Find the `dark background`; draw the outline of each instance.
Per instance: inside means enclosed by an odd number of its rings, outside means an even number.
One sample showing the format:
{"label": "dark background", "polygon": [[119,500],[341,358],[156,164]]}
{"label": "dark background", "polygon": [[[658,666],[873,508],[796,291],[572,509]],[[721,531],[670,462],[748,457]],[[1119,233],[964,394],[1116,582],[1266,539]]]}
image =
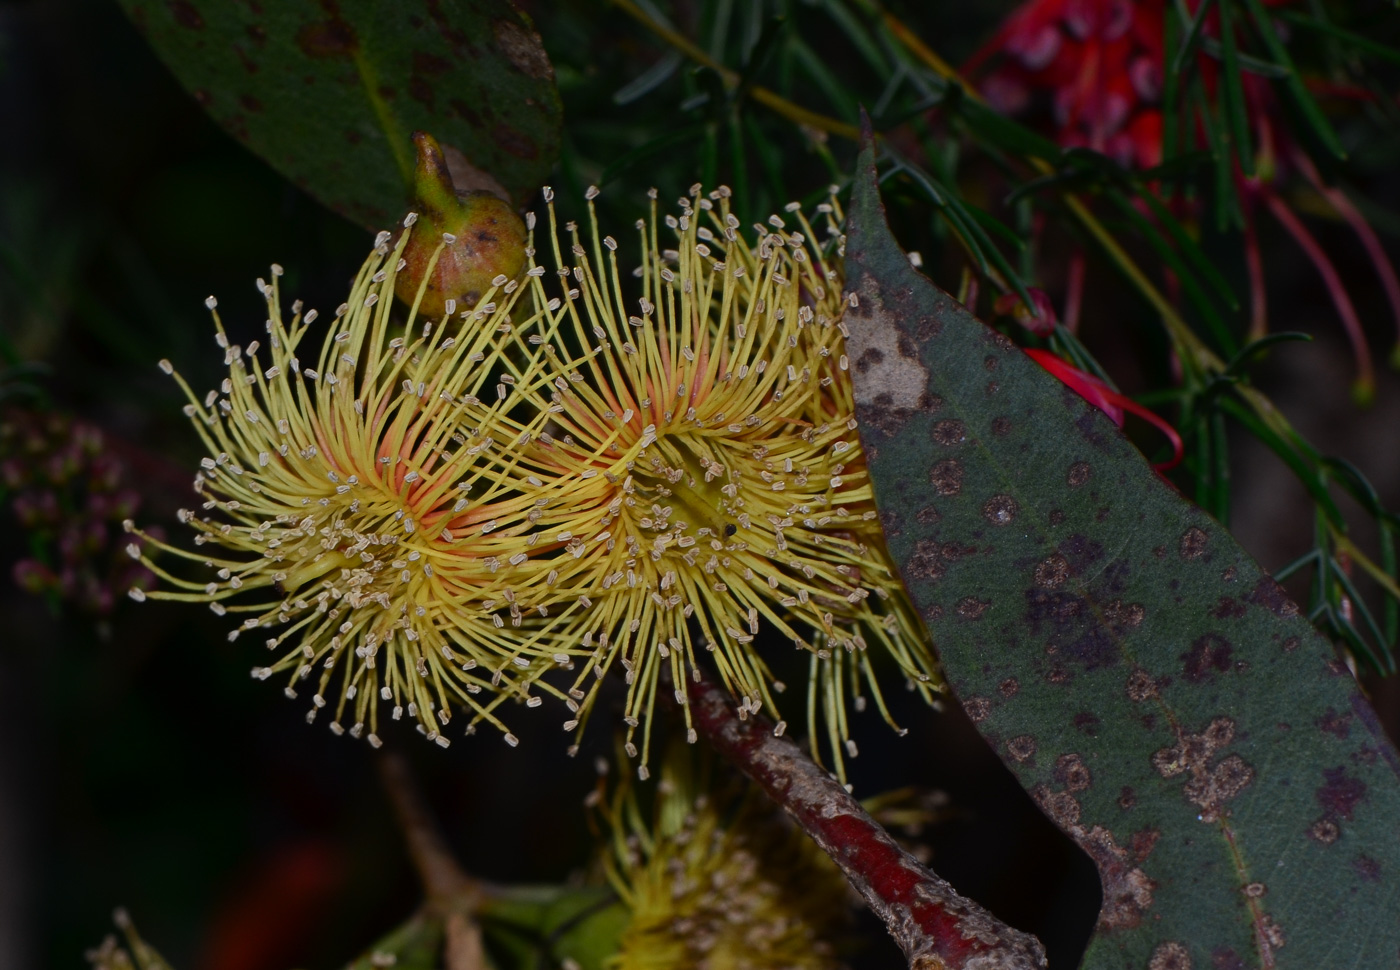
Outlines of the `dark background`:
{"label": "dark background", "polygon": [[[248,644],[226,642],[227,624],[199,607],[121,602],[108,619],[50,607],[12,584],[8,565],[25,553],[25,539],[8,511],[0,511],[0,892],[0,968],[73,967],[109,930],[112,907],[126,905],[145,936],[181,970],[339,966],[413,910],[420,898],[366,746],[305,725],[301,710],[249,676]],[[53,406],[100,424],[144,495],[142,522],[164,522],[183,499],[199,454],[175,388],[154,365],[167,356],[199,387],[216,380],[220,362],[202,300],[214,292],[234,334],[259,326],[263,313],[253,282],[275,260],[287,268],[283,290],[326,309],[337,304],[372,236],[321,208],[216,128],[156,60],[114,4],[92,0],[0,3],[0,230],[7,261],[0,279],[0,333],[19,358],[48,365],[42,384]],[[948,791],[954,815],[927,835],[938,871],[1010,922],[1043,937],[1056,964],[1071,967],[1097,913],[1097,882],[1088,861],[1042,818],[959,713],[936,715],[901,696],[892,699],[910,735],[898,740],[866,713],[852,779],[861,796],[909,783]],[[410,756],[464,865],[479,876],[512,883],[560,881],[587,866],[592,849],[579,804],[593,783],[593,755],[610,753],[606,730],[593,731],[580,758],[569,760],[553,720],[514,718],[522,746],[510,750],[491,732],[429,750],[406,729],[384,734]],[[1295,246],[1266,238],[1274,330],[1312,330],[1319,341],[1272,354],[1262,380],[1304,434],[1362,467],[1392,508],[1400,504],[1400,385],[1384,370],[1376,405],[1362,413],[1348,402],[1349,362],[1325,294]],[[589,153],[611,123],[612,65],[655,56],[619,13],[554,13],[541,2],[533,12],[559,72],[571,142],[558,184],[581,189],[591,178]],[[1245,442],[1235,454],[1237,536],[1266,566],[1276,567],[1309,548],[1312,512],[1301,487],[1260,447]],[[1135,345],[1121,318],[1140,311],[1115,283],[1087,297],[1086,340],[1113,373],[1136,373]],[[1391,346],[1387,308],[1365,268],[1338,257],[1380,355]],[[1004,5],[985,5],[976,24],[949,19],[923,26],[952,56],[968,53]],[[1364,190],[1381,206],[1398,202],[1382,156]],[[898,955],[877,935],[860,964],[900,966]],[[1313,227],[1334,253],[1357,251],[1343,227]],[[1391,725],[1397,724],[1396,689],[1383,684],[1378,699]],[[625,180],[617,196],[639,202],[642,184]],[[661,188],[674,196],[695,174]]]}

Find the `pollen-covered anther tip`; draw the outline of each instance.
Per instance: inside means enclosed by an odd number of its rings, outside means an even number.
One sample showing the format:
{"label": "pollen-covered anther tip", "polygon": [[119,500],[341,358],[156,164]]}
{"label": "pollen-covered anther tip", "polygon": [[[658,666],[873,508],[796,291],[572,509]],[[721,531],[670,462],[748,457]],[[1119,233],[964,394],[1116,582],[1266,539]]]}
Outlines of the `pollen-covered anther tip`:
{"label": "pollen-covered anther tip", "polygon": [[173,366],[168,359],[161,359],[158,363],[160,370],[167,375],[173,374]]}
{"label": "pollen-covered anther tip", "polygon": [[141,555],[140,547],[135,543],[130,543],[125,548],[127,555],[134,560],[139,560]]}
{"label": "pollen-covered anther tip", "polygon": [[274,263],[270,266],[271,274],[275,277],[280,277],[284,275],[284,269],[280,264]]}
{"label": "pollen-covered anther tip", "polygon": [[147,598],[146,592],[138,587],[131,587],[128,591],[128,595],[133,601],[140,602],[145,602]]}
{"label": "pollen-covered anther tip", "polygon": [[129,929],[132,923],[128,911],[123,907],[119,907],[113,910],[112,917],[113,923],[123,930]]}
{"label": "pollen-covered anther tip", "polygon": [[207,309],[213,310],[217,307],[218,303],[217,299],[212,294],[205,299],[204,303]]}

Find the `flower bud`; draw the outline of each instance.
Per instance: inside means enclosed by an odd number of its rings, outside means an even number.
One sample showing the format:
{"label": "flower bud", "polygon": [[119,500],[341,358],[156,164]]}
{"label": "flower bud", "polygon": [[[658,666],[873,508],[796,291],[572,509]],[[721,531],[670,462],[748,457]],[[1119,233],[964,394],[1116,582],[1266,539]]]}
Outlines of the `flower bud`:
{"label": "flower bud", "polygon": [[1058,321],[1053,305],[1048,295],[1041,289],[1032,287],[1027,291],[1034,305],[1034,310],[1016,293],[1006,293],[999,297],[994,305],[994,309],[997,314],[1010,315],[1027,330],[1039,336],[1046,336],[1053,332]]}
{"label": "flower bud", "polygon": [[[426,275],[427,281],[419,307],[419,314],[431,318],[445,314],[449,299],[460,309],[471,310],[499,275],[515,280],[525,268],[526,225],[508,202],[487,191],[457,193],[442,150],[432,135],[416,131],[412,136],[417,150],[415,193],[419,219],[406,231],[413,233],[403,255],[406,265],[396,278],[395,294],[411,306]],[[441,245],[435,266],[431,261]],[[444,245],[444,233],[453,238]]]}

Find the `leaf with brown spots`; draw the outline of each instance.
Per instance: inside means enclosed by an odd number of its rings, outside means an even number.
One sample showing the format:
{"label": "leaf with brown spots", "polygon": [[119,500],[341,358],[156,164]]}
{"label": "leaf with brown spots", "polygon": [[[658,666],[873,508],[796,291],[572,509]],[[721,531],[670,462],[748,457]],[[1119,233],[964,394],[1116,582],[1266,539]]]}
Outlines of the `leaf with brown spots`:
{"label": "leaf with brown spots", "polygon": [[[853,191],[846,250],[848,286],[858,299],[844,317],[854,345],[885,348],[854,380],[877,502],[903,524],[888,544],[939,651],[949,683],[974,722],[1047,815],[1078,842],[1099,869],[1105,901],[1083,965],[1089,968],[1396,967],[1400,945],[1400,850],[1400,760],[1348,673],[1286,597],[1220,526],[1164,483],[1107,417],[1079,398],[913,269],[885,223],[868,148]],[[877,399],[897,378],[902,407],[898,421],[880,421]],[[998,394],[985,395],[986,371],[997,372]]]}
{"label": "leaf with brown spots", "polygon": [[410,136],[415,129],[432,133],[445,148],[457,187],[502,191],[518,204],[531,197],[552,167],[560,147],[562,111],[551,65],[528,19],[508,0],[338,0],[279,0],[275,3],[232,3],[225,0],[119,0],[123,7],[177,78],[223,127],[287,178],[338,213],[371,230],[389,227],[409,209],[414,157]]}

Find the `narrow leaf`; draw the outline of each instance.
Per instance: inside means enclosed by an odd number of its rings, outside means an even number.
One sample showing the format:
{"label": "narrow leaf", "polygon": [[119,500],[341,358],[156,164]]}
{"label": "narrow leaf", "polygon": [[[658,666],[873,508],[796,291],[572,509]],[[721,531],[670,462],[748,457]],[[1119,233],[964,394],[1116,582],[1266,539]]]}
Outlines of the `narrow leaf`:
{"label": "narrow leaf", "polygon": [[1270,14],[1261,0],[1244,0],[1259,34],[1268,48],[1273,61],[1280,67],[1289,71],[1285,84],[1322,144],[1338,158],[1345,158],[1346,154],[1331,125],[1301,78],[1274,26]]}
{"label": "narrow leaf", "polygon": [[1241,73],[1241,58],[1237,53],[1231,14],[1232,0],[1222,0],[1219,6],[1221,45],[1223,52],[1223,92],[1224,110],[1228,123],[1233,150],[1245,177],[1254,177],[1254,160],[1249,131],[1249,123]]}
{"label": "narrow leaf", "polygon": [[1293,11],[1275,10],[1274,15],[1290,23],[1327,34],[1353,47],[1394,64],[1400,65],[1400,49],[1345,29],[1326,21]]}
{"label": "narrow leaf", "polygon": [[667,52],[646,70],[614,93],[613,100],[616,105],[627,105],[643,97],[670,79],[684,62],[684,56],[678,51],[671,50]]}

